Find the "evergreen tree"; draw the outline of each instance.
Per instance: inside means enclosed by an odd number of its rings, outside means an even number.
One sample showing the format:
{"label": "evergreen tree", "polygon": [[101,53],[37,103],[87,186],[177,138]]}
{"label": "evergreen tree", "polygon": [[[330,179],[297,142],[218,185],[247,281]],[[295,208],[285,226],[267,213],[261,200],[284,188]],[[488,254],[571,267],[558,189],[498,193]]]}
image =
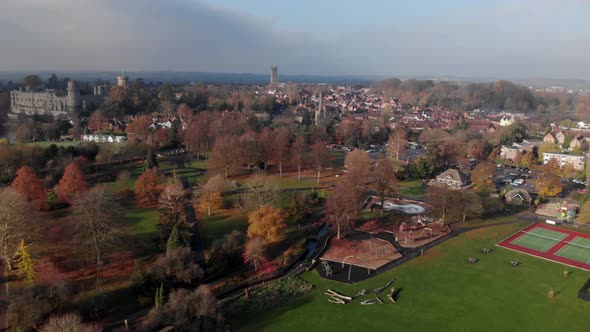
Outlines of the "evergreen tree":
{"label": "evergreen tree", "polygon": [[173,250],[181,246],[182,244],[181,245],[180,235],[178,231],[178,225],[174,225],[171,232],[169,237],[168,238],[166,246],[166,252],[167,254],[171,252]]}
{"label": "evergreen tree", "polygon": [[152,150],[149,150],[144,163],[142,171],[145,172],[146,170],[158,167],[158,163],[156,158]]}
{"label": "evergreen tree", "polygon": [[155,300],[155,307],[157,308],[161,307],[164,303],[164,287],[162,282],[160,286],[156,291]]}
{"label": "evergreen tree", "polygon": [[26,283],[32,285],[36,277],[36,272],[34,266],[34,262],[28,250],[28,246],[25,245],[24,240],[21,241],[15,255],[17,257],[16,261],[17,271],[18,276],[25,279]]}

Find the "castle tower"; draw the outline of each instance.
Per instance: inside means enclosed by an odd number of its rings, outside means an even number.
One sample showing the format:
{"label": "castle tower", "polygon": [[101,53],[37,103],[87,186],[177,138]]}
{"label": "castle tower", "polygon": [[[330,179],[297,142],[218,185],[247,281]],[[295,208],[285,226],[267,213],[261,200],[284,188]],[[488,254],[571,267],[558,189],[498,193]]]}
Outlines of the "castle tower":
{"label": "castle tower", "polygon": [[67,103],[66,107],[68,112],[73,112],[77,110],[81,107],[81,102],[80,91],[75,82],[73,81],[68,81],[67,84]]}
{"label": "castle tower", "polygon": [[127,77],[123,75],[119,75],[121,76],[117,76],[117,85],[119,86],[126,87],[128,82],[128,77]]}
{"label": "castle tower", "polygon": [[270,83],[272,85],[276,84],[278,81],[278,67],[276,66],[271,66]]}

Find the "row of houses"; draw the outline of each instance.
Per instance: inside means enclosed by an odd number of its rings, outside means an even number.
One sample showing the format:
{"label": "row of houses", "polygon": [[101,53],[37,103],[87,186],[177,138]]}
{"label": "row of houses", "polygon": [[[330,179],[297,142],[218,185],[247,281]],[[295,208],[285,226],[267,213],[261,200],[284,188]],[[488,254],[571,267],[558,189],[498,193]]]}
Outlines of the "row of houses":
{"label": "row of houses", "polygon": [[127,136],[108,134],[85,134],[81,136],[81,137],[83,141],[101,143],[122,143],[127,141]]}

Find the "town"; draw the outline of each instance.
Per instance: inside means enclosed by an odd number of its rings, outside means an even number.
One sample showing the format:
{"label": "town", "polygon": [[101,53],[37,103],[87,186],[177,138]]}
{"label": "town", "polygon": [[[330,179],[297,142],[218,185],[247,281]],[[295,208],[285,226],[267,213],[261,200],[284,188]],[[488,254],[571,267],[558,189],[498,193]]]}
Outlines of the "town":
{"label": "town", "polygon": [[[427,9],[413,4],[324,4],[253,3],[246,5],[229,1],[117,2],[110,4],[19,3],[11,0],[0,13],[9,33],[0,32],[0,41],[9,46],[0,63],[0,331],[359,331],[369,329],[377,331],[587,331],[590,323],[590,81],[576,78],[588,74],[577,57],[560,53],[583,54],[577,45],[565,46],[566,38],[584,38],[572,24],[589,8],[582,4],[531,8],[522,4],[467,5],[453,0],[443,9],[431,2]],[[560,19],[571,36],[559,35],[539,23],[548,17]],[[544,41],[544,49],[520,39]]]}

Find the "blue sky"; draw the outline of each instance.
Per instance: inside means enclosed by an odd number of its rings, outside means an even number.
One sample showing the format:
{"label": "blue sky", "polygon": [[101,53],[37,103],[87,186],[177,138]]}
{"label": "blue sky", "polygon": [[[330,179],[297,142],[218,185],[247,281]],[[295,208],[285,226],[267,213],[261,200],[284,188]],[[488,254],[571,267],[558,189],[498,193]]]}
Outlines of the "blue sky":
{"label": "blue sky", "polygon": [[271,64],[279,65],[279,73],[296,74],[375,74],[393,76],[456,76],[506,78],[525,78],[538,77],[590,79],[590,67],[587,59],[590,52],[590,24],[585,23],[590,14],[590,1],[586,0],[412,0],[315,0],[86,0],[1,0],[0,5],[0,70],[176,70],[265,73]]}

